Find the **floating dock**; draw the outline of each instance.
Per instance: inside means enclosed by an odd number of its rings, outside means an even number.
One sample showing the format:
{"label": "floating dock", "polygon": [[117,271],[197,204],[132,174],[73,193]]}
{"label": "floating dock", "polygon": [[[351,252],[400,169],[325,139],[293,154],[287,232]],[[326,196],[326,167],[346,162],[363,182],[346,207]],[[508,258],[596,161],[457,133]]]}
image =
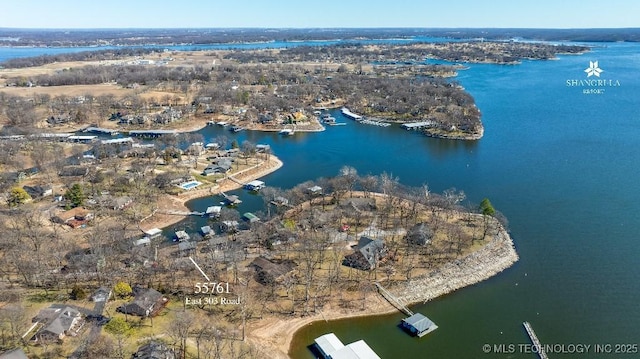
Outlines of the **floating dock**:
{"label": "floating dock", "polygon": [[350,111],[348,108],[344,107],[341,109],[341,113],[345,116],[354,120],[358,121],[362,119],[362,116],[356,114]]}
{"label": "floating dock", "polygon": [[175,135],[178,133],[174,130],[132,130],[134,131],[129,131],[129,136],[136,137],[159,137],[165,135]]}
{"label": "floating dock", "polygon": [[422,337],[438,328],[439,327],[428,318],[420,313],[416,313],[411,316],[402,320],[401,322],[401,326],[415,336]]}
{"label": "floating dock", "polygon": [[548,357],[544,350],[544,348],[538,338],[534,331],[529,322],[523,322],[523,325],[532,343],[536,349],[535,351],[536,351],[540,359],[548,359]]}
{"label": "floating dock", "polygon": [[421,121],[423,122],[418,122],[406,123],[402,124],[401,127],[407,130],[417,130],[432,127],[436,124],[432,121]]}
{"label": "floating dock", "polygon": [[83,132],[85,132],[98,133],[112,135],[112,136],[117,135],[120,133],[118,131],[113,129],[109,129],[97,127],[88,127],[83,130]]}

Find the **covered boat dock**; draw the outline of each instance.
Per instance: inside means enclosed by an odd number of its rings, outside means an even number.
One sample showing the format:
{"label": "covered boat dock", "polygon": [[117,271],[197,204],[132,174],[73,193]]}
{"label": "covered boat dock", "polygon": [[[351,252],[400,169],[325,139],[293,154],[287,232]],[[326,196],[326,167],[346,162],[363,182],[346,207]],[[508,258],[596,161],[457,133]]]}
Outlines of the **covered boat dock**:
{"label": "covered boat dock", "polygon": [[322,358],[327,359],[381,359],[369,346],[364,340],[360,340],[345,346],[337,337],[334,333],[328,333],[315,339],[315,345],[319,352]]}
{"label": "covered boat dock", "polygon": [[413,335],[421,337],[437,329],[439,327],[434,323],[427,317],[420,313],[415,313],[409,317],[402,320],[401,325],[404,329],[408,331]]}

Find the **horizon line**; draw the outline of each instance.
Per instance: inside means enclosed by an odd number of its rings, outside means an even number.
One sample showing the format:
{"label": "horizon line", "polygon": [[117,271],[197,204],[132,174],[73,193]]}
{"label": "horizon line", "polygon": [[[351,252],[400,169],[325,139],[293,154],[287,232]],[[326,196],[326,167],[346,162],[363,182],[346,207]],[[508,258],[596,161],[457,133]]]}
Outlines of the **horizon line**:
{"label": "horizon line", "polygon": [[396,27],[392,26],[378,27],[267,27],[245,27],[240,26],[236,27],[98,27],[94,28],[74,27],[67,28],[63,27],[0,27],[0,30],[58,30],[73,31],[96,30],[640,30],[640,27],[587,27],[583,28],[577,27],[484,27],[422,27],[400,26]]}

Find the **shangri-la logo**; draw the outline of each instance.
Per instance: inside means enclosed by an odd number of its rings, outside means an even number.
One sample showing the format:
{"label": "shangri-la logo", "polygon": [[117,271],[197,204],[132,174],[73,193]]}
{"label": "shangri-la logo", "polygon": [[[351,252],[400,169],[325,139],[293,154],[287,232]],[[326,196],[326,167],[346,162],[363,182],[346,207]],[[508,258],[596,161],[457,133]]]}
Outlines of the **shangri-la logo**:
{"label": "shangri-la logo", "polygon": [[598,61],[590,61],[590,66],[586,69],[583,71],[587,73],[587,77],[595,76],[600,78],[600,74],[605,71],[601,70],[598,65]]}
{"label": "shangri-la logo", "polygon": [[566,87],[577,87],[581,88],[583,94],[604,94],[607,88],[618,87],[621,85],[619,80],[615,79],[609,79],[601,78],[601,74],[606,72],[599,67],[599,62],[597,61],[589,61],[589,66],[583,70],[586,74],[587,78],[577,79],[566,79]]}

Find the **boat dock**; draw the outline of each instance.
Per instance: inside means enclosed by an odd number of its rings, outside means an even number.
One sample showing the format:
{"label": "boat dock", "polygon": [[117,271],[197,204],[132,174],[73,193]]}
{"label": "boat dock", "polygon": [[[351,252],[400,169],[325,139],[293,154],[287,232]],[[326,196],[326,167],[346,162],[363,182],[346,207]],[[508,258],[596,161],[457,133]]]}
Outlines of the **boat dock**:
{"label": "boat dock", "polygon": [[118,135],[119,133],[118,131],[113,129],[109,129],[97,127],[88,127],[83,130],[83,132],[85,132],[98,133],[110,135]]}
{"label": "boat dock", "polygon": [[357,122],[364,124],[373,125],[383,127],[387,127],[391,126],[391,124],[383,121],[365,118],[360,120]]}
{"label": "boat dock", "polygon": [[345,116],[354,120],[358,121],[362,119],[362,116],[355,114],[345,107],[344,106],[341,110],[341,113]]}
{"label": "boat dock", "polygon": [[228,195],[223,192],[220,192],[220,195],[225,199],[225,203],[228,205],[237,205],[243,202],[235,195]]}
{"label": "boat dock", "polygon": [[410,309],[400,302],[401,301],[397,298],[387,290],[380,284],[377,282],[374,283],[378,289],[381,294],[386,300],[400,311],[409,316],[413,316],[414,314]]}
{"label": "boat dock", "polygon": [[548,357],[544,350],[544,348],[538,338],[534,331],[529,322],[523,322],[523,325],[532,343],[536,349],[535,350],[537,353],[540,359],[548,359]]}
{"label": "boat dock", "polygon": [[422,121],[420,122],[405,123],[400,126],[407,130],[417,130],[434,126],[436,124],[432,121]]}
{"label": "boat dock", "polygon": [[314,340],[315,348],[321,358],[328,359],[351,359],[355,358],[370,359],[380,359],[380,358],[363,339],[346,345],[344,345],[334,333],[329,333],[319,337]]}
{"label": "boat dock", "polygon": [[432,321],[421,313],[414,313],[396,297],[387,290],[380,283],[376,282],[374,283],[381,294],[386,300],[400,311],[409,316],[401,321],[401,327],[407,331],[412,335],[422,337],[438,328],[438,326]]}

